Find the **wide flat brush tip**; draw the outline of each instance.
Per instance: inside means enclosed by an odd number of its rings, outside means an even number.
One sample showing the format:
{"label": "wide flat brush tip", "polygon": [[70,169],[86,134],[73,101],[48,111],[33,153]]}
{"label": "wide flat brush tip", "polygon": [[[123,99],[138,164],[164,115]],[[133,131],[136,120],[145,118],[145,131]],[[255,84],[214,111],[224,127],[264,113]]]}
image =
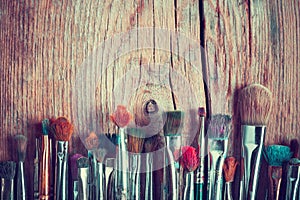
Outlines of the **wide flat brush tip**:
{"label": "wide flat brush tip", "polygon": [[184,112],[176,110],[174,111],[169,111],[165,112],[166,116],[166,120],[163,128],[164,130],[164,134],[167,135],[175,135],[180,134],[180,129],[182,128],[183,124],[183,122]]}
{"label": "wide flat brush tip", "polygon": [[69,121],[67,118],[63,117],[57,117],[59,118],[50,121],[49,130],[51,133],[55,135],[56,140],[61,141],[69,141],[71,138],[73,131],[73,126]]}
{"label": "wide flat brush tip", "polygon": [[86,157],[82,157],[78,159],[77,162],[77,167],[80,168],[88,168],[90,165],[89,159]]}
{"label": "wide flat brush tip", "polygon": [[74,155],[70,157],[70,163],[71,173],[73,181],[79,180],[78,179],[78,173],[77,160],[82,157],[84,157],[80,154],[74,154]]}
{"label": "wide flat brush tip", "polygon": [[16,134],[15,139],[17,144],[17,148],[18,156],[19,161],[24,162],[26,156],[27,142],[27,137],[23,135],[19,135],[21,134],[17,135]]}
{"label": "wide flat brush tip", "polygon": [[239,96],[239,105],[241,120],[242,124],[247,125],[265,125],[269,122],[268,121],[271,110],[272,104],[272,92],[267,88],[262,85],[258,84],[252,84],[242,89]]}
{"label": "wide flat brush tip", "polygon": [[228,137],[231,132],[232,126],[231,120],[231,116],[230,115],[220,114],[215,114],[217,115],[212,115],[210,121],[209,119],[209,124],[207,133],[210,138],[221,137],[221,138],[226,137]]}
{"label": "wide flat brush tip", "polygon": [[281,145],[271,145],[266,148],[266,154],[267,160],[270,166],[282,166],[284,162],[288,162],[291,159],[292,153],[290,150],[291,149],[287,146]]}
{"label": "wide flat brush tip", "polygon": [[198,115],[201,117],[206,117],[206,112],[204,107],[199,107],[198,110]]}
{"label": "wide flat brush tip", "polygon": [[0,177],[2,178],[11,180],[12,179],[15,177],[16,167],[16,163],[12,161],[3,161],[5,162],[0,162]]}

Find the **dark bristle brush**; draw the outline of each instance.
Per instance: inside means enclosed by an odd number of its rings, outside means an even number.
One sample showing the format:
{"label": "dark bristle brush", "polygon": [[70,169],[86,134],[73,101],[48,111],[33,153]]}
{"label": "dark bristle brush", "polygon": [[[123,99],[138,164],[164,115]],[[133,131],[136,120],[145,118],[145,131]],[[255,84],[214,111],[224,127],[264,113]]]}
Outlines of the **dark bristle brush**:
{"label": "dark bristle brush", "polygon": [[12,161],[3,161],[5,162],[0,162],[0,169],[1,187],[1,192],[0,199],[3,200],[14,200],[14,185],[13,180],[15,176],[16,168],[16,163]]}
{"label": "dark bristle brush", "polygon": [[16,135],[15,138],[17,145],[18,161],[17,176],[16,195],[17,199],[20,200],[25,200],[26,198],[26,189],[25,182],[24,167],[24,163],[26,155],[27,143],[27,137],[23,135]]}

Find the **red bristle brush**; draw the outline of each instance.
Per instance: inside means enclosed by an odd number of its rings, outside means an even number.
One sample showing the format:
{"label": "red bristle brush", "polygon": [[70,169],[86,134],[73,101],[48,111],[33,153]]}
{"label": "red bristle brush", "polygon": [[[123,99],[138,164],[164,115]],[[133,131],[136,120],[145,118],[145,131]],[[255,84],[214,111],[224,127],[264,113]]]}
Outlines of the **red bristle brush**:
{"label": "red bristle brush", "polygon": [[225,186],[225,190],[224,199],[228,200],[232,200],[233,199],[232,194],[232,189],[231,191],[232,185],[233,180],[234,182],[235,171],[236,173],[236,168],[238,164],[238,162],[235,157],[230,156],[232,157],[227,157],[224,162],[223,168],[225,180],[226,181]]}

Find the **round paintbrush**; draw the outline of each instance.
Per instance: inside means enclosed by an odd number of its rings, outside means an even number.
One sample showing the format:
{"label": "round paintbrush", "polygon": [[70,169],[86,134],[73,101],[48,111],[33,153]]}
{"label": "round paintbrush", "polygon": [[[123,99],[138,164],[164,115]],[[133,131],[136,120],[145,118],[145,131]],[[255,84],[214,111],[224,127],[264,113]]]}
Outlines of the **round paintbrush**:
{"label": "round paintbrush", "polygon": [[240,199],[246,199],[247,197],[250,199],[255,199],[258,181],[264,142],[266,126],[271,112],[272,102],[272,95],[271,91],[267,88],[259,84],[251,84],[241,90],[239,97],[239,107],[242,126],[242,153],[243,161],[240,163],[243,163],[243,169],[240,169],[243,173],[240,185]]}
{"label": "round paintbrush", "polygon": [[184,182],[183,189],[184,187],[183,196],[183,200],[194,200],[194,171],[196,170],[199,165],[199,157],[195,148],[190,146],[184,146],[181,148],[182,154],[182,156],[180,160],[180,163],[183,168],[184,172]]}
{"label": "round paintbrush", "polygon": [[25,200],[26,198],[26,191],[25,180],[24,167],[24,163],[26,155],[27,143],[27,137],[23,135],[16,135],[15,138],[17,145],[18,162],[17,175],[17,182],[16,195],[18,200]]}
{"label": "round paintbrush", "polygon": [[232,186],[233,185],[231,185],[234,180],[235,173],[238,163],[235,157],[227,157],[224,162],[223,168],[225,180],[226,181],[225,188],[225,192],[224,199],[227,200],[232,200],[232,189],[231,191]]}
{"label": "round paintbrush", "polygon": [[292,152],[291,152],[289,147],[288,146],[278,145],[271,145],[266,148],[265,153],[269,166],[268,174],[269,176],[269,183],[270,181],[269,188],[269,196],[271,200],[278,200],[279,198],[279,193],[281,184],[282,172],[282,167],[284,162],[288,162],[292,156]]}
{"label": "round paintbrush", "polygon": [[95,154],[95,152],[98,148],[100,143],[98,137],[95,132],[91,132],[85,140],[85,146],[88,151],[88,157],[90,161],[89,183],[89,197],[92,199],[97,199],[97,190],[96,186],[98,177],[98,171],[97,160]]}
{"label": "round paintbrush", "polygon": [[1,192],[0,199],[3,200],[13,200],[14,198],[14,185],[13,180],[15,176],[16,168],[16,163],[12,161],[2,161],[4,162],[0,162],[0,169],[1,187]]}
{"label": "round paintbrush", "polygon": [[127,176],[128,170],[128,165],[127,144],[127,136],[125,133],[125,127],[129,124],[132,119],[132,114],[128,111],[127,111],[126,107],[122,105],[118,105],[116,111],[111,115],[110,116],[111,121],[118,127],[118,134],[117,145],[118,143],[117,150],[116,166],[117,172],[115,178],[115,190],[116,198],[127,199],[129,195],[128,180]]}
{"label": "round paintbrush", "polygon": [[68,154],[68,142],[70,139],[72,135],[73,131],[73,126],[66,117],[60,117],[56,119],[53,119],[50,121],[49,130],[55,136],[56,140],[56,149],[55,180],[55,184],[54,199],[57,200],[64,200],[68,199],[68,186],[68,172],[67,168],[68,168],[67,164]]}

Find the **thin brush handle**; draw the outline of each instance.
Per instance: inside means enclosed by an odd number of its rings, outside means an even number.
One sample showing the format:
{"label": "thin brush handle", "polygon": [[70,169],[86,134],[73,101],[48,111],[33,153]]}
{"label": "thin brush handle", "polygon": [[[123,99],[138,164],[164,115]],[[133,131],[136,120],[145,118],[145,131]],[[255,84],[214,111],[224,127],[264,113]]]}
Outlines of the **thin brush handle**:
{"label": "thin brush handle", "polygon": [[194,200],[194,174],[193,172],[189,172],[185,174],[185,182],[184,187],[183,200]]}
{"label": "thin brush handle", "polygon": [[39,150],[40,152],[39,147],[39,140],[40,139],[36,138],[35,145],[35,151],[34,168],[34,199],[39,199]]}
{"label": "thin brush handle", "polygon": [[98,196],[97,200],[105,200],[106,198],[106,182],[105,169],[105,165],[102,163],[98,162],[97,165],[98,173],[96,185],[97,192],[97,196]]}
{"label": "thin brush handle", "polygon": [[56,156],[57,154],[56,161],[56,171],[55,176],[56,174],[55,185],[55,192],[54,199],[57,200],[66,200],[68,199],[68,195],[67,174],[67,160],[68,142],[66,141],[57,141],[56,150],[57,151]]}
{"label": "thin brush handle", "polygon": [[93,150],[89,150],[88,153],[88,157],[90,161],[90,170],[88,184],[89,182],[89,198],[92,199],[98,199],[97,195],[97,191],[96,184],[98,178],[97,175],[98,170],[97,161],[93,153]]}
{"label": "thin brush handle", "polygon": [[1,181],[1,200],[14,200],[14,197],[13,180],[9,180],[2,178]]}
{"label": "thin brush handle", "polygon": [[170,149],[167,146],[166,150],[167,148],[167,155],[169,159],[170,163],[171,180],[172,192],[172,200],[176,200],[178,199],[178,195],[177,180],[177,175],[175,165],[175,161],[173,157],[173,155]]}
{"label": "thin brush handle", "polygon": [[46,200],[50,199],[50,172],[51,168],[50,151],[50,142],[48,136],[42,136],[41,140],[40,157],[41,155],[40,162],[40,170],[39,187],[39,191],[40,199],[42,199]]}
{"label": "thin brush handle", "polygon": [[145,192],[145,200],[152,200],[154,199],[153,194],[153,172],[152,174],[153,168],[153,158],[152,154],[148,153],[146,155],[147,159],[146,160],[146,175]]}
{"label": "thin brush handle", "polygon": [[1,178],[1,200],[5,199],[4,198],[5,190],[5,179],[3,178]]}
{"label": "thin brush handle", "polygon": [[210,173],[209,190],[209,200],[217,200],[217,190],[219,187],[218,181],[219,179],[219,167],[218,162],[222,156],[223,152],[219,151],[212,151],[210,152],[211,156],[211,164]]}
{"label": "thin brush handle", "polygon": [[88,180],[89,172],[89,168],[80,168],[78,169],[79,189],[78,188],[79,193],[78,196],[80,200],[89,200],[90,198],[88,197],[89,193]]}
{"label": "thin brush handle", "polygon": [[25,180],[24,173],[24,162],[18,162],[18,171],[17,175],[18,173],[17,180],[17,199],[20,200],[26,200],[26,195],[25,182],[24,178]]}
{"label": "thin brush handle", "polygon": [[130,186],[131,187],[130,194],[130,199],[133,200],[137,200],[141,199],[140,192],[140,186],[141,188],[140,181],[140,169],[141,159],[140,155],[136,154],[133,154],[131,157],[131,176],[130,181],[131,179]]}
{"label": "thin brush handle", "polygon": [[232,193],[232,183],[230,182],[226,182],[225,185],[225,194],[224,192],[225,196],[224,194],[224,200],[233,200]]}
{"label": "thin brush handle", "polygon": [[78,188],[79,188],[78,183],[79,185],[78,181],[73,181],[73,200],[79,200],[79,196],[77,195],[79,195]]}

